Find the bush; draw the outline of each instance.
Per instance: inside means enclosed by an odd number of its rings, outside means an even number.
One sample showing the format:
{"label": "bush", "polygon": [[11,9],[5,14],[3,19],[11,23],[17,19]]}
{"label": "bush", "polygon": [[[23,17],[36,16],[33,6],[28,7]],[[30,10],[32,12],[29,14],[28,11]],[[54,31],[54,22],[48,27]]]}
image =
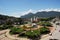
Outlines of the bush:
{"label": "bush", "polygon": [[18,34],[24,31],[22,28],[13,27],[13,29],[12,27],[10,33],[13,34]]}
{"label": "bush", "polygon": [[36,30],[32,31],[28,31],[24,34],[26,35],[30,38],[35,38],[39,36],[40,35],[40,31],[39,30]]}
{"label": "bush", "polygon": [[12,25],[2,25],[0,28],[0,30],[9,29],[13,27]]}
{"label": "bush", "polygon": [[56,17],[51,17],[47,18],[41,18],[40,21],[49,21],[55,18]]}
{"label": "bush", "polygon": [[44,21],[38,23],[41,25],[44,26],[51,26],[52,24],[48,22],[42,22]]}
{"label": "bush", "polygon": [[43,28],[40,28],[40,33],[42,34],[46,34],[50,32],[51,31],[47,28],[45,27],[41,27]]}

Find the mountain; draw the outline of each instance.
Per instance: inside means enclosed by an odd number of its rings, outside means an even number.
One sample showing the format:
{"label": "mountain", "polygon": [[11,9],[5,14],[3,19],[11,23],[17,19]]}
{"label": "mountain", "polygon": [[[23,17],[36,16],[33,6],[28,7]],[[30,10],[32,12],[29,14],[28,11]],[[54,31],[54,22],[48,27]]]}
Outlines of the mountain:
{"label": "mountain", "polygon": [[33,18],[34,16],[37,17],[53,17],[60,16],[60,12],[56,11],[51,11],[45,12],[47,11],[43,11],[41,12],[31,13],[31,12],[25,15],[21,16],[21,18]]}
{"label": "mountain", "polygon": [[30,18],[36,15],[34,15],[34,14],[30,12],[31,13],[26,14],[28,15],[21,16],[21,18]]}

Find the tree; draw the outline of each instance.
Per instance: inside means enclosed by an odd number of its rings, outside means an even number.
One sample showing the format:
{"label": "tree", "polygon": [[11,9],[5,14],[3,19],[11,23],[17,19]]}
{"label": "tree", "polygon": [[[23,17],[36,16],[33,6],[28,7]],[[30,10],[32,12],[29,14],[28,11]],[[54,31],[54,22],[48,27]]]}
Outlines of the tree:
{"label": "tree", "polygon": [[43,28],[40,28],[40,33],[43,34],[49,33],[51,31],[47,28],[45,27],[41,27]]}

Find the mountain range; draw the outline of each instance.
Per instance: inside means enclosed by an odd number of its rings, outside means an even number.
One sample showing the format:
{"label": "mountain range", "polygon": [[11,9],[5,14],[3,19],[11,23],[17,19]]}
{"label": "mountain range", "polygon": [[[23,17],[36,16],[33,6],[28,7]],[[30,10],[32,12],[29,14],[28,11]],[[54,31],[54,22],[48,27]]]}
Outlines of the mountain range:
{"label": "mountain range", "polygon": [[49,12],[45,11],[43,11],[34,13],[31,12],[25,15],[21,16],[21,18],[33,18],[35,16],[36,17],[40,17],[38,18],[43,17],[41,18],[46,17],[53,17],[60,16],[60,12],[56,11],[47,11]]}

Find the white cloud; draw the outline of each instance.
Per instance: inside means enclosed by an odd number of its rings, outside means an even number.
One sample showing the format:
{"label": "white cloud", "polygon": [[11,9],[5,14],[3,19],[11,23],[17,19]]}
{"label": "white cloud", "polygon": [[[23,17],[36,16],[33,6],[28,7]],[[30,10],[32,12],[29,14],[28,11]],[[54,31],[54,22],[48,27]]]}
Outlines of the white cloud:
{"label": "white cloud", "polygon": [[34,13],[44,11],[48,12],[49,11],[56,11],[60,12],[60,9],[59,9],[47,8],[47,9],[35,10],[30,9],[22,12],[15,12],[8,14],[4,13],[0,13],[0,14],[12,16],[19,17],[23,15],[27,14],[31,12]]}
{"label": "white cloud", "polygon": [[34,10],[30,9],[27,11],[19,12],[7,13],[8,14],[4,13],[0,13],[0,14],[5,15],[17,17],[19,17],[23,15],[27,14],[33,11]]}
{"label": "white cloud", "polygon": [[48,12],[49,11],[56,11],[60,12],[60,9],[59,9],[47,8],[48,9],[44,9],[38,10],[39,12],[44,11]]}

